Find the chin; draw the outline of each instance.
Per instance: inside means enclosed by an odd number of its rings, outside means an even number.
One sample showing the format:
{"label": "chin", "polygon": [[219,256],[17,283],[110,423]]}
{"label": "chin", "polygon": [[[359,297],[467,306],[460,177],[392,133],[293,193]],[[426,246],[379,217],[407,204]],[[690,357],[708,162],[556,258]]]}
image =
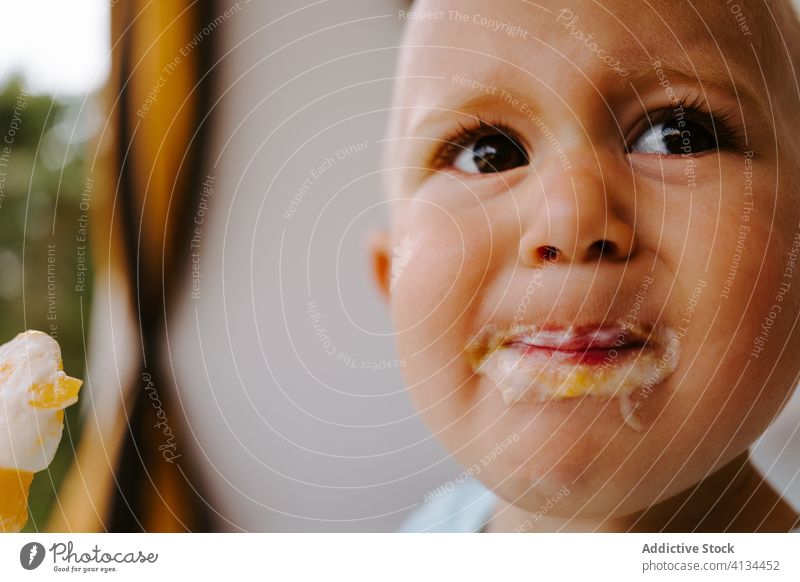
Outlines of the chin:
{"label": "chin", "polygon": [[[544,506],[551,517],[604,518],[613,515],[626,515],[645,508],[655,501],[653,494],[664,491],[668,484],[642,480],[659,451],[653,449],[636,434],[620,437],[619,421],[606,421],[591,416],[588,423],[580,422],[584,417],[580,413],[568,423],[556,411],[546,411],[534,421],[511,428],[504,423],[502,428],[484,433],[480,438],[480,444],[461,461],[465,464],[471,463],[484,451],[489,450],[496,440],[509,434],[519,434],[519,439],[477,476],[504,499],[529,512],[541,511]],[[671,496],[679,491],[668,492]]]}

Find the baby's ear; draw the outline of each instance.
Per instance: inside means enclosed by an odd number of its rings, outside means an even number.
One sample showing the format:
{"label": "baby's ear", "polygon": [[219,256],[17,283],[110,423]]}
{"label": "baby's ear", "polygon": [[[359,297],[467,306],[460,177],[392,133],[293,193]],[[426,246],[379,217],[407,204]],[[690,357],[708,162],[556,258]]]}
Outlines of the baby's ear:
{"label": "baby's ear", "polygon": [[372,230],[366,237],[365,244],[369,255],[370,269],[374,283],[382,296],[388,302],[390,296],[391,282],[391,238],[389,232],[385,230]]}

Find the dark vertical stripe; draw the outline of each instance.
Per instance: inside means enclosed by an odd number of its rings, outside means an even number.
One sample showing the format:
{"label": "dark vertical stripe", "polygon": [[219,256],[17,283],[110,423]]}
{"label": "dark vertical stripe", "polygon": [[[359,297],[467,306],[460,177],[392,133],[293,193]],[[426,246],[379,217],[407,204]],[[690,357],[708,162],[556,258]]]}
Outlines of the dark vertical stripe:
{"label": "dark vertical stripe", "polygon": [[[125,264],[134,300],[132,306],[137,321],[141,320],[136,299],[137,287],[137,252],[135,187],[133,182],[135,174],[130,168],[135,152],[130,151],[132,135],[128,113],[130,106],[130,95],[129,82],[133,32],[128,27],[133,19],[133,12],[137,7],[135,2],[124,2],[119,5],[124,16],[121,28],[124,32],[118,42],[119,59],[118,76],[116,84],[118,95],[118,108],[113,112],[118,129],[118,138],[116,144],[116,166],[119,171],[118,188],[116,192]],[[106,527],[111,531],[142,531],[135,518],[140,505],[135,495],[139,461],[135,443],[137,439],[134,411],[126,411],[125,421],[128,429],[115,471],[116,490],[113,499],[110,522]],[[138,404],[140,398],[136,397],[136,408],[141,408]]]}
{"label": "dark vertical stripe", "polygon": [[[148,372],[153,378],[164,401],[169,403],[174,387],[164,369],[158,347],[166,322],[167,309],[174,304],[175,291],[181,287],[188,264],[188,245],[191,228],[190,221],[181,219],[192,215],[180,211],[196,206],[204,177],[197,170],[205,160],[204,144],[208,143],[208,117],[191,142],[181,173],[186,178],[174,181],[176,185],[185,185],[182,190],[176,191],[170,213],[178,213],[176,220],[166,219],[169,256],[150,257],[140,252],[138,244],[142,196],[135,196],[142,183],[137,181],[134,163],[136,152],[134,147],[125,159],[132,138],[129,80],[134,33],[131,28],[119,42],[119,108],[116,113],[119,131],[116,153],[120,176],[118,196],[123,245],[135,316],[142,332],[142,341]],[[141,532],[149,511],[167,511],[150,481],[155,476],[151,469],[158,463],[173,473],[170,477],[181,490],[181,495],[188,507],[186,515],[177,515],[191,531],[211,531],[210,513],[203,499],[204,488],[199,481],[182,444],[181,471],[176,465],[166,465],[152,439],[154,412],[141,379],[144,368],[133,380],[136,395],[128,423],[128,430],[116,471],[117,483],[108,530],[116,532]],[[212,100],[212,75],[208,75],[198,87],[192,97],[196,102],[194,128],[198,125],[209,111]],[[212,67],[215,53],[215,34],[211,34],[197,46],[198,79]],[[196,1],[191,11],[197,30],[213,19],[217,1]],[[132,22],[137,2],[123,2],[125,26]],[[192,480],[192,488],[184,480],[184,473]],[[162,302],[162,288],[167,302]]]}

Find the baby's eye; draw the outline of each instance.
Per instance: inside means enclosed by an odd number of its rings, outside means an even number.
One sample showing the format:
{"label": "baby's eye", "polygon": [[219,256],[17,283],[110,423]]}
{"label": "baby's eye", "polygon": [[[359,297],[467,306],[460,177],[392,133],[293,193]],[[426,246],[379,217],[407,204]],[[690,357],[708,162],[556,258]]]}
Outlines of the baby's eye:
{"label": "baby's eye", "polygon": [[529,164],[528,157],[523,146],[509,136],[499,133],[482,136],[465,144],[453,161],[453,166],[462,172],[474,174],[479,173],[498,173]]}
{"label": "baby's eye", "polygon": [[678,119],[672,119],[652,125],[638,138],[630,148],[631,153],[653,154],[665,156],[670,155],[695,154],[710,150],[719,148],[714,133],[699,122],[684,119],[682,126]]}

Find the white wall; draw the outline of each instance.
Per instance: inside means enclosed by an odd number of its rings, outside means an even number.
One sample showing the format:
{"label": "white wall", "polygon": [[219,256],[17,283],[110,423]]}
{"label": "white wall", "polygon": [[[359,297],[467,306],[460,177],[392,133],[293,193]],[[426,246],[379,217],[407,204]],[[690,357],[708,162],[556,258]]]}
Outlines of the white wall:
{"label": "white wall", "polygon": [[[217,32],[230,53],[221,61],[217,141],[211,148],[220,161],[207,171],[215,176],[211,211],[202,223],[199,299],[192,299],[188,285],[182,309],[172,317],[167,346],[211,489],[211,504],[225,519],[224,528],[263,531],[391,531],[425,493],[459,471],[414,415],[397,369],[381,371],[354,369],[327,352],[307,311],[307,301],[314,300],[323,326],[336,351],[360,363],[394,359],[388,316],[367,275],[367,262],[362,243],[367,230],[386,221],[379,183],[379,141],[383,134],[401,25],[395,0],[299,2],[287,0],[244,4]],[[310,184],[291,221],[282,216],[306,178]],[[363,150],[337,160],[337,151],[363,142]],[[336,162],[317,179],[310,174],[328,158]],[[310,6],[280,20],[275,20],[303,6]],[[184,209],[190,220],[196,211]]]}

